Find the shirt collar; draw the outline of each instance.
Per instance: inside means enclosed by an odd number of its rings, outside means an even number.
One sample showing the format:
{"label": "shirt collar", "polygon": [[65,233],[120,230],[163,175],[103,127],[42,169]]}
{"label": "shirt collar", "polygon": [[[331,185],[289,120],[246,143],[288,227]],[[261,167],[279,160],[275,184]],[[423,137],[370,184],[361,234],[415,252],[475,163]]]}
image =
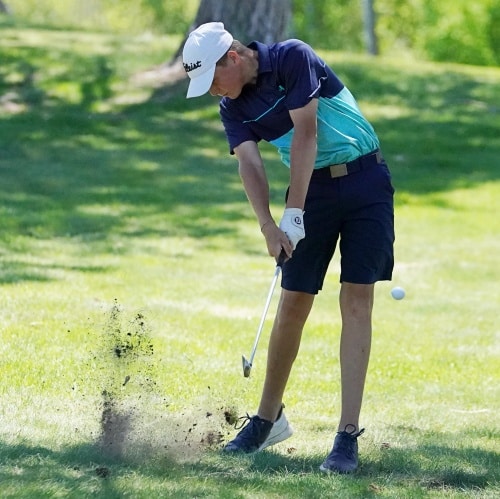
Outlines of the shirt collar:
{"label": "shirt collar", "polygon": [[253,41],[247,46],[253,50],[257,50],[258,54],[259,60],[258,74],[260,75],[264,73],[271,72],[273,68],[272,69],[272,64],[270,54],[270,47],[262,43],[257,41]]}

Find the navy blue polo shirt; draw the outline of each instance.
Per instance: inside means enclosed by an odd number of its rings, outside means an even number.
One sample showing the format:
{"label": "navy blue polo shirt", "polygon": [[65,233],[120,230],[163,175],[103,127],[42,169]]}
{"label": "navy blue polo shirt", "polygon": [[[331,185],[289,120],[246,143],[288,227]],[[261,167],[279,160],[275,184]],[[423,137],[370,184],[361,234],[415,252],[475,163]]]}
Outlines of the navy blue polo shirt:
{"label": "navy blue polo shirt", "polygon": [[258,142],[264,140],[276,146],[285,165],[290,167],[290,149],[293,136],[293,124],[288,111],[303,107],[314,98],[319,99],[317,117],[317,154],[315,168],[350,161],[379,148],[379,142],[373,128],[362,114],[353,96],[336,75],[314,51],[310,46],[299,40],[293,39],[269,45],[265,45],[259,42],[252,42],[248,47],[258,51],[259,65],[256,85],[247,85],[237,99],[223,98],[220,103],[220,114],[229,144],[231,154],[234,154],[234,148],[246,141]]}

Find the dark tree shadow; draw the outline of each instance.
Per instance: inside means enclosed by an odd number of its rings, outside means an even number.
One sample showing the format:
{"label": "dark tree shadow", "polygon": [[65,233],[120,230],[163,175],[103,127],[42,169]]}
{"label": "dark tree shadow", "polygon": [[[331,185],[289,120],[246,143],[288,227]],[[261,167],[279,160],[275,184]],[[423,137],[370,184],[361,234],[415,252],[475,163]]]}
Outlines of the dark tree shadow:
{"label": "dark tree shadow", "polygon": [[[287,450],[269,450],[253,455],[228,456],[215,449],[200,450],[195,462],[178,462],[175,456],[166,454],[132,460],[103,455],[99,446],[91,443],[65,447],[57,451],[44,447],[24,444],[10,445],[0,442],[0,454],[3,465],[0,471],[0,483],[7,484],[15,482],[17,488],[23,487],[34,493],[43,491],[45,477],[58,484],[58,490],[85,490],[91,482],[99,497],[120,497],[119,480],[133,473],[139,481],[144,478],[150,482],[168,482],[169,486],[165,497],[195,496],[201,493],[216,497],[232,497],[230,491],[266,490],[271,494],[293,497],[332,497],[332,493],[340,494],[357,490],[362,498],[375,496],[385,490],[442,491],[472,495],[493,493],[499,484],[500,457],[497,453],[472,446],[456,446],[457,435],[412,431],[412,444],[407,447],[401,441],[396,449],[386,445],[368,455],[361,450],[361,466],[354,474],[345,476],[325,475],[317,469],[325,456],[313,454],[299,455],[292,446]],[[466,438],[475,437],[470,433]],[[439,442],[432,445],[429,441]]]}

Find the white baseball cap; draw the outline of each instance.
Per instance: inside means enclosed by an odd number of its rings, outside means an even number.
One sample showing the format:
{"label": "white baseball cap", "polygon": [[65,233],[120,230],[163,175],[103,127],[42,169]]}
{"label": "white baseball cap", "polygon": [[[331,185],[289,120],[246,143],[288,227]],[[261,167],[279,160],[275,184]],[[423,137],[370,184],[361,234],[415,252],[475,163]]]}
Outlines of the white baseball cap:
{"label": "white baseball cap", "polygon": [[233,41],[233,37],[229,32],[225,30],[223,22],[211,22],[200,25],[196,30],[191,32],[183,48],[183,66],[191,80],[188,89],[187,98],[200,96],[208,92],[212,84],[216,67],[216,64],[229,49]]}

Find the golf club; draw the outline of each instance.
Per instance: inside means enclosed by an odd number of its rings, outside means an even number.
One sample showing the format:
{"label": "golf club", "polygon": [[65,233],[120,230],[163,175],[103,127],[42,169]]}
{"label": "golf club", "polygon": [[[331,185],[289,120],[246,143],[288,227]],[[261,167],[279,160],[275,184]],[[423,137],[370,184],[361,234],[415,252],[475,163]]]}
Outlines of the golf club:
{"label": "golf club", "polygon": [[248,361],[243,354],[242,359],[243,371],[244,377],[249,377],[257,347],[263,327],[264,323],[270,304],[277,280],[279,276],[282,266],[285,261],[286,257],[286,253],[282,250],[278,258],[274,275],[269,291],[264,309],[257,332],[251,353],[249,360]]}

